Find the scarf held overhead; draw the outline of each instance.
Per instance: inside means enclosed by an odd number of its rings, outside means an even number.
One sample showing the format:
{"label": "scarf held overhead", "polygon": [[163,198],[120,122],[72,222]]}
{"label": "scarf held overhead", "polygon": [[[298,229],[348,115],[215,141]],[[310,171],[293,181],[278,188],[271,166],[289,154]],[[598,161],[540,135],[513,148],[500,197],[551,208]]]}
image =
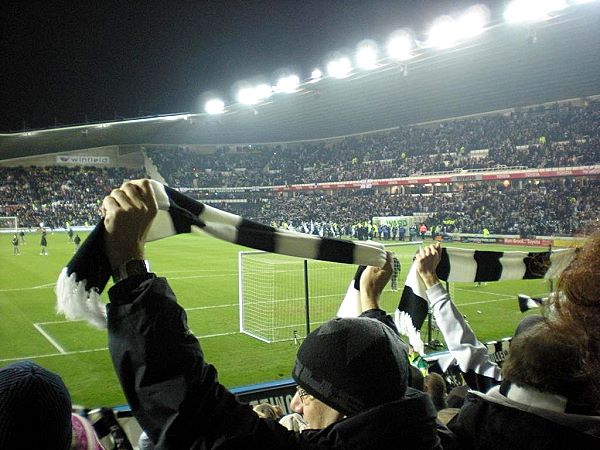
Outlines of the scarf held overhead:
{"label": "scarf held overhead", "polygon": [[[159,210],[148,232],[147,241],[152,241],[183,233],[204,233],[223,240],[251,248],[269,252],[304,258],[351,264],[358,264],[382,267],[386,260],[385,250],[363,243],[318,237],[267,226],[218,209],[204,204],[158,182],[150,180],[158,205]],[[112,271],[104,251],[104,225],[102,220],[90,234],[81,247],[60,274],[57,283],[57,310],[71,320],[85,319],[97,327],[106,328],[104,304],[100,301],[100,295],[109,280]]]}
{"label": "scarf held overhead", "polygon": [[[486,282],[510,280],[552,278],[560,274],[569,264],[575,253],[575,249],[565,249],[553,251],[537,252],[522,252],[518,251],[508,252],[484,251],[448,247],[442,249],[441,260],[436,270],[438,278],[443,281],[452,282]],[[404,289],[397,310],[406,312],[411,318],[416,329],[420,329],[427,316],[429,308],[425,286],[417,272],[417,262],[414,261],[407,276]]]}

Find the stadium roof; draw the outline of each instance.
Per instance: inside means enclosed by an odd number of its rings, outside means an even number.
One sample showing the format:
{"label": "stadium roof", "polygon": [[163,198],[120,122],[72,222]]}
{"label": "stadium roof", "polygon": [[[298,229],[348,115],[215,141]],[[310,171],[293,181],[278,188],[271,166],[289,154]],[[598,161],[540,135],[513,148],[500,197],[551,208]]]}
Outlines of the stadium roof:
{"label": "stadium roof", "polygon": [[503,109],[600,94],[600,8],[590,8],[569,13],[550,21],[527,25],[500,24],[466,45],[444,50],[429,50],[407,63],[407,74],[403,70],[403,63],[387,64],[373,71],[358,72],[345,79],[324,78],[317,83],[307,83],[295,94],[278,94],[257,105],[232,105],[223,115],[183,114],[15,133],[0,135],[0,160],[113,145],[144,144],[188,144],[193,145],[281,142],[321,139]]}

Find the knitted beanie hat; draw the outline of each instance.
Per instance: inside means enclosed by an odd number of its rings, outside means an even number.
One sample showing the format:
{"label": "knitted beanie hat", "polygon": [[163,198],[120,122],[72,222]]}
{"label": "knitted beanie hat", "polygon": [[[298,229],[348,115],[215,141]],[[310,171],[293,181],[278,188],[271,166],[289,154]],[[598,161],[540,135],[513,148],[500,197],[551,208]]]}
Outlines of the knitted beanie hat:
{"label": "knitted beanie hat", "polygon": [[59,376],[30,361],[26,361],[13,364],[0,370],[0,449],[37,448],[51,450],[69,450],[71,443],[72,432],[71,423],[71,399],[65,384]]}
{"label": "knitted beanie hat", "polygon": [[378,320],[367,318],[337,318],[327,322],[309,334],[299,348],[295,365],[292,375],[294,379],[306,392],[345,415],[350,416],[379,405],[401,399],[406,392],[408,377],[408,358],[404,347],[397,336],[385,325]]}
{"label": "knitted beanie hat", "polygon": [[539,315],[530,315],[532,316],[527,316],[522,319],[518,325],[516,329],[513,338],[521,334],[537,325],[545,320],[543,316]]}

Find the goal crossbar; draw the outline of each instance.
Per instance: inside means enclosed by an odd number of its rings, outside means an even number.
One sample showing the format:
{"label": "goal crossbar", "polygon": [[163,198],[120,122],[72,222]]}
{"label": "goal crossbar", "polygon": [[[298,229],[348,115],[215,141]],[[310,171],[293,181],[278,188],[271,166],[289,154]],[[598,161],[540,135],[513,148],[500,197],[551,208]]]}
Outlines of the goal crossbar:
{"label": "goal crossbar", "polygon": [[[307,330],[315,327],[335,316],[356,270],[356,265],[351,265],[291,257],[255,250],[238,252],[239,331],[266,343],[294,340],[304,337]],[[383,241],[384,246],[391,251],[400,246],[412,246],[414,250],[403,251],[401,263],[404,268],[409,267],[413,256],[422,241],[403,242]],[[391,290],[389,284],[385,290]]]}

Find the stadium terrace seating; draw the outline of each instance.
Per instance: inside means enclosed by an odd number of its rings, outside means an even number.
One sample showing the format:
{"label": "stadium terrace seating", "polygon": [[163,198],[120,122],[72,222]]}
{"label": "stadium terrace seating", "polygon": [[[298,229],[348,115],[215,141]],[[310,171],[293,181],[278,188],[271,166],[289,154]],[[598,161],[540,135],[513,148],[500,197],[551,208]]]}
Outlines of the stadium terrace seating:
{"label": "stadium terrace seating", "polygon": [[557,105],[547,108],[540,107],[517,112],[448,121],[428,126],[402,128],[389,132],[368,134],[330,141],[268,146],[268,145],[219,148],[215,153],[208,154],[177,147],[148,150],[148,154],[171,185],[178,187],[229,187],[277,185],[401,177],[425,173],[516,166],[535,168],[561,167],[597,164],[600,160],[600,101],[590,101],[585,107]]}
{"label": "stadium terrace seating", "polygon": [[[436,186],[405,186],[402,195],[393,190],[357,189],[287,193],[255,189],[262,186],[403,177],[410,175],[506,167],[551,168],[600,164],[600,101],[591,101],[582,106],[554,105],[515,112],[448,121],[428,126],[406,128],[328,141],[279,145],[224,146],[213,153],[200,153],[184,147],[161,146],[145,150],[171,186],[185,188],[212,187],[210,191],[192,191],[198,199],[223,209],[266,223],[325,221],[347,226],[377,216],[424,213],[431,217],[432,224],[439,224],[448,219],[453,222],[448,231],[480,232],[484,226],[494,233],[533,235],[570,234],[580,232],[600,215],[597,180],[578,178],[533,182],[525,181],[506,186],[493,182]],[[103,196],[126,179],[142,177],[145,173],[119,168],[16,167],[0,169],[0,216],[18,216],[22,227],[79,225],[92,224],[99,220],[98,207]],[[236,192],[224,192],[223,187],[246,187]]]}
{"label": "stadium terrace seating", "polygon": [[144,172],[119,168],[108,168],[86,167],[73,168],[53,166],[54,167],[8,167],[0,168],[0,216],[17,216],[21,227],[39,227],[42,223],[49,228],[65,227],[67,223],[75,225],[93,224],[99,220],[99,205],[103,197],[126,179],[142,177]]}
{"label": "stadium terrace seating", "polygon": [[585,231],[585,226],[600,217],[600,180],[564,179],[544,182],[524,182],[522,187],[491,183],[480,183],[465,185],[464,189],[434,193],[413,189],[415,193],[402,195],[379,193],[372,189],[349,189],[345,190],[296,192],[293,196],[277,193],[261,193],[263,201],[250,200],[244,203],[217,202],[213,199],[200,196],[201,201],[208,201],[212,205],[264,223],[290,223],[297,227],[303,222],[317,221],[349,226],[359,222],[369,221],[374,216],[410,215],[414,213],[423,213],[430,216],[429,225],[442,226],[443,222],[449,220],[454,223],[445,227],[447,232],[480,233],[484,227],[497,234],[540,235],[569,235]]}

